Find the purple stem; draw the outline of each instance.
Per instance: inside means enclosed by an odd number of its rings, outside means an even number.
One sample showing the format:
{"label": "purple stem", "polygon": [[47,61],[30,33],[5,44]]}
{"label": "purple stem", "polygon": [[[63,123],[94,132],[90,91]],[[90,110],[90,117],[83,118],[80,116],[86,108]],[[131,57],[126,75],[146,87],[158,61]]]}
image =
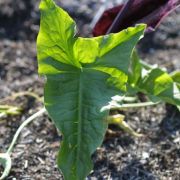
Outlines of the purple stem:
{"label": "purple stem", "polygon": [[122,10],[120,10],[120,11],[116,17],[112,24],[108,30],[106,34],[118,32],[119,28],[119,23],[120,25],[123,19],[126,15],[128,13],[128,9],[131,7],[135,0],[129,0],[126,4],[126,6],[125,4]]}

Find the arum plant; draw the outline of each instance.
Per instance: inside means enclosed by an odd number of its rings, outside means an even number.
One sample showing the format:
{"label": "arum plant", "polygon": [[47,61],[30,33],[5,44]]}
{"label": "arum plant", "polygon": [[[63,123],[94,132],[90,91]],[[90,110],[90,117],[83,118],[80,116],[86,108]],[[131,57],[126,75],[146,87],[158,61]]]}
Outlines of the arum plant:
{"label": "arum plant", "polygon": [[[179,72],[169,74],[165,71],[157,67],[150,66],[141,61],[134,49],[135,46],[142,37],[147,26],[144,24],[139,24],[134,27],[129,27],[119,32],[91,38],[86,38],[76,37],[76,25],[72,18],[62,9],[55,4],[53,0],[41,0],[40,6],[41,16],[40,30],[37,39],[37,51],[39,74],[46,76],[46,81],[44,89],[44,102],[46,110],[63,137],[57,159],[58,166],[66,180],[83,180],[89,174],[93,167],[91,156],[95,151],[97,147],[101,145],[105,133],[109,124],[116,124],[126,131],[135,136],[139,137],[143,136],[133,131],[124,120],[124,116],[120,114],[111,115],[111,111],[126,109],[134,107],[142,107],[150,105],[154,105],[161,102],[167,102],[180,107],[180,97]],[[45,112],[44,108],[26,120],[19,128],[6,154],[0,154],[0,162],[4,165],[5,169],[1,179],[5,178],[9,173],[11,166],[11,160],[10,155],[21,130],[25,126],[38,116]],[[149,102],[138,102],[136,94],[139,92],[146,94]],[[125,17],[125,7],[120,17]],[[130,6],[133,1],[125,6]]]}
{"label": "arum plant", "polygon": [[63,135],[63,141],[58,156],[58,165],[62,172],[65,179],[84,179],[92,169],[91,155],[102,142],[108,123],[107,118],[109,112],[102,109],[111,99],[114,94],[124,94],[126,90],[126,84],[128,79],[127,75],[131,53],[135,45],[142,36],[146,25],[139,25],[133,28],[129,28],[117,34],[112,34],[95,38],[87,38],[75,37],[75,24],[68,14],[60,8],[56,6],[52,0],[43,0],[40,5],[41,13],[41,24],[37,42],[39,69],[39,74],[45,74],[47,79],[44,92],[45,106],[50,116],[53,120],[56,126]]}
{"label": "arum plant", "polygon": [[[113,108],[126,108],[156,104],[163,101],[176,105],[180,105],[179,88],[177,84],[168,73],[158,68],[153,69],[141,63],[136,53],[132,53],[136,44],[143,36],[146,26],[145,24],[139,24],[134,27],[129,27],[115,34],[109,34],[102,36],[91,38],[86,38],[76,37],[76,27],[75,23],[71,17],[51,0],[41,0],[40,6],[41,18],[40,29],[37,40],[37,51],[39,70],[39,74],[46,76],[46,81],[44,89],[44,104],[49,115],[57,128],[63,136],[63,138],[57,159],[58,166],[62,172],[65,180],[81,180],[85,178],[93,168],[91,156],[101,144],[109,122],[121,124],[124,129],[129,128],[126,124],[122,123],[124,119],[121,115],[110,116],[109,111]],[[128,104],[123,104],[122,101],[118,102],[117,97],[125,97],[128,95],[134,95],[138,92],[145,92],[149,98],[149,103],[136,105],[136,103]]]}

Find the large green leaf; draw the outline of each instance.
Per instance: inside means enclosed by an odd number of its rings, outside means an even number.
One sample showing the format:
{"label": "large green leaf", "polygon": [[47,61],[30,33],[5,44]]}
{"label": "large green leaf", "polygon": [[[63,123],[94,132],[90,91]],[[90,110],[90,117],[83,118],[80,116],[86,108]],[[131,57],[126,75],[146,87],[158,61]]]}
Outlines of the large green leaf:
{"label": "large green leaf", "polygon": [[85,178],[92,168],[91,155],[102,142],[107,126],[106,116],[108,115],[108,112],[102,112],[101,109],[103,106],[107,105],[113,95],[124,93],[126,89],[128,67],[129,67],[131,53],[135,45],[142,36],[146,25],[139,25],[133,28],[128,29],[116,34],[112,34],[95,38],[81,38],[75,37],[75,23],[66,12],[54,4],[53,0],[42,0],[40,5],[41,17],[40,31],[38,37],[37,42],[39,73],[46,75],[47,79],[44,92],[45,104],[47,111],[57,127],[63,135],[63,141],[61,145],[58,157],[58,165],[66,180],[81,180]]}

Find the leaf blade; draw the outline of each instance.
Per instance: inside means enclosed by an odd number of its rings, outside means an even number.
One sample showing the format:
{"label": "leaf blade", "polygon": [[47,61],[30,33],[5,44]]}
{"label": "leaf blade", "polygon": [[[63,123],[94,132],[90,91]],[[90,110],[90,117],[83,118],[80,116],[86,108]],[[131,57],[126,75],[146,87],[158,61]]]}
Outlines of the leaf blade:
{"label": "leaf blade", "polygon": [[[101,108],[109,103],[112,96],[120,94],[122,93],[118,90],[126,91],[125,84],[127,81],[127,74],[123,72],[128,70],[127,64],[125,67],[119,65],[124,59],[128,61],[132,50],[140,37],[143,33],[144,29],[144,25],[139,25],[140,29],[136,27],[131,29],[132,33],[127,35],[125,38],[120,31],[119,35],[112,34],[109,36],[111,40],[109,44],[105,44],[104,41],[108,36],[103,36],[96,38],[78,38],[74,37],[74,23],[68,15],[60,8],[53,4],[53,0],[42,0],[41,2],[46,4],[47,7],[41,10],[41,26],[37,41],[39,73],[46,75],[47,80],[45,86],[44,92],[45,102],[45,106],[50,116],[58,129],[63,135],[63,139],[58,157],[58,165],[64,175],[65,179],[80,180],[85,178],[92,168],[91,156],[97,147],[102,143],[103,137],[107,128],[107,122],[104,120],[108,114],[108,111],[102,112]],[[112,58],[106,59],[106,63],[102,61],[98,66],[96,62],[101,55],[101,59],[106,54],[111,53],[112,49],[122,45],[128,41],[128,39],[133,39],[134,35],[134,44],[127,49],[128,56],[119,60],[119,56],[111,63]],[[62,25],[60,34],[56,32],[54,37],[51,37],[51,33],[57,28],[65,21],[60,21],[59,12],[60,12],[62,20],[67,20],[67,32],[64,24]],[[120,83],[116,81],[121,77]],[[51,24],[55,21],[55,26]],[[118,39],[113,37],[118,37]],[[109,64],[107,65],[107,60]]]}
{"label": "leaf blade", "polygon": [[[45,106],[48,111],[50,116],[54,121],[56,125],[59,129],[63,135],[64,139],[60,149],[58,161],[59,166],[63,172],[65,179],[84,179],[85,176],[87,176],[92,167],[91,155],[95,150],[102,142],[103,137],[107,127],[107,122],[103,120],[109,112],[100,112],[102,106],[110,101],[111,97],[116,91],[112,88],[111,92],[109,86],[105,82],[107,78],[107,74],[96,71],[88,70],[87,72],[77,73],[75,82],[73,79],[75,75],[66,74],[66,77],[58,80],[54,82],[49,76],[45,88]],[[74,87],[70,89],[70,91],[74,90],[68,94],[63,92],[62,88],[68,89],[69,86]],[[102,93],[101,89],[108,89],[103,92]],[[89,80],[89,76],[94,77]],[[63,104],[59,104],[59,102],[63,102]],[[83,76],[79,79],[78,76]],[[52,86],[56,88],[51,89]],[[66,83],[64,79],[67,79]],[[74,82],[72,85],[72,81]],[[64,102],[66,99],[66,103]]]}

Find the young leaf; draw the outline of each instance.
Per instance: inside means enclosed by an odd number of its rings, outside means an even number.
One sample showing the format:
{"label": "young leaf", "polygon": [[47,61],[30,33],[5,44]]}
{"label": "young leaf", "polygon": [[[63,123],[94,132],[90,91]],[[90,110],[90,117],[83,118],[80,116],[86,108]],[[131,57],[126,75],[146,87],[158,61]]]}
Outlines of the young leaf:
{"label": "young leaf", "polygon": [[[140,60],[136,53],[134,51],[132,58],[132,60],[129,75],[128,85],[130,85],[130,89],[132,92],[132,89],[137,92],[142,92],[148,95],[153,102],[155,98],[157,102],[157,100],[162,100],[169,103],[179,106],[180,104],[180,89],[178,86],[178,72],[173,74],[171,77],[166,71],[165,71],[157,67],[149,67],[151,66],[145,67],[148,65],[144,65]],[[134,80],[133,78],[133,74],[135,78]]]}
{"label": "young leaf", "polygon": [[78,38],[74,36],[75,32],[75,23],[66,12],[54,4],[53,0],[42,0],[40,5],[41,17],[40,31],[38,37],[37,42],[39,73],[46,75],[47,79],[44,91],[45,106],[50,116],[63,136],[63,141],[61,145],[58,157],[58,165],[66,180],[81,180],[85,178],[92,168],[91,155],[102,142],[104,134],[107,128],[108,123],[105,119],[109,112],[102,112],[101,108],[109,102],[112,96],[121,92],[125,91],[125,85],[127,82],[127,75],[130,58],[131,53],[135,45],[142,36],[146,25],[139,25],[133,28],[129,28],[117,34],[112,34],[95,38]]}

